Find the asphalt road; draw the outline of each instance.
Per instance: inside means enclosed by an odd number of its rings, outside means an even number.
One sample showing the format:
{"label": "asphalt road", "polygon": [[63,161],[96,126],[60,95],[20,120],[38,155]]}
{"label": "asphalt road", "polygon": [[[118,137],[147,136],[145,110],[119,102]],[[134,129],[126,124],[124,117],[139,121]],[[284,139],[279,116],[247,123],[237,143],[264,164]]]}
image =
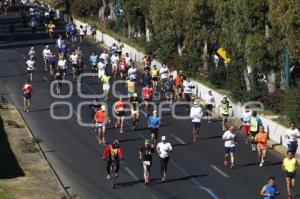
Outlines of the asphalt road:
{"label": "asphalt road", "polygon": [[[45,153],[47,158],[55,170],[64,185],[70,193],[74,193],[85,199],[119,199],[124,198],[163,199],[194,199],[198,198],[205,199],[233,199],[242,198],[249,199],[260,198],[259,192],[269,176],[275,176],[279,189],[282,194],[281,198],[286,195],[283,175],[280,168],[283,157],[270,150],[266,165],[262,168],[258,167],[256,154],[250,151],[250,144],[245,144],[240,135],[236,151],[236,169],[224,168],[223,161],[224,150],[221,135],[221,125],[219,121],[209,123],[202,121],[200,141],[192,142],[192,126],[190,120],[177,120],[173,118],[169,111],[165,111],[162,116],[162,125],[158,136],[165,135],[174,148],[172,154],[166,183],[160,184],[158,156],[154,158],[151,176],[152,180],[152,185],[146,188],[143,184],[143,174],[141,162],[138,158],[138,151],[143,145],[144,139],[150,137],[145,118],[142,114],[139,129],[134,132],[130,126],[131,120],[126,121],[125,134],[119,135],[119,130],[113,128],[114,119],[107,133],[108,140],[119,139],[125,152],[125,159],[122,163],[116,189],[112,189],[109,182],[105,178],[105,162],[100,159],[104,148],[98,145],[95,135],[90,127],[81,127],[77,121],[78,117],[84,121],[90,121],[90,115],[88,107],[84,106],[80,115],[77,109],[79,102],[87,102],[92,100],[79,97],[76,88],[76,82],[70,75],[66,78],[72,81],[73,88],[71,97],[64,99],[56,99],[50,95],[50,89],[51,79],[48,73],[43,70],[42,53],[45,42],[55,43],[48,39],[43,33],[36,37],[17,41],[9,41],[10,48],[0,49],[0,92],[6,94],[8,100],[21,110],[23,109],[22,102],[21,90],[26,78],[26,68],[25,63],[29,47],[32,43],[37,48],[37,69],[33,76],[33,88],[32,109],[30,113],[21,112],[34,135],[42,140],[41,146]],[[82,88],[83,94],[102,94],[102,86],[94,77],[84,78]],[[50,104],[58,101],[71,103],[73,111],[66,106],[62,105],[55,106],[53,112],[58,116],[67,116],[70,110],[71,119],[57,120],[51,118]],[[82,47],[85,59],[87,60],[93,49],[99,54],[102,50],[85,41]],[[2,21],[0,25],[0,32],[1,44],[5,44],[6,33],[2,30],[6,24]],[[110,114],[112,104],[117,100],[111,95],[108,105]],[[176,112],[181,115],[185,114],[183,107],[177,107]],[[126,89],[121,85],[116,88],[121,94]],[[69,90],[66,85],[63,85],[63,94],[67,94]],[[85,71],[91,70],[89,64]],[[56,48],[52,43],[51,50]],[[25,30],[21,34],[27,34]]]}

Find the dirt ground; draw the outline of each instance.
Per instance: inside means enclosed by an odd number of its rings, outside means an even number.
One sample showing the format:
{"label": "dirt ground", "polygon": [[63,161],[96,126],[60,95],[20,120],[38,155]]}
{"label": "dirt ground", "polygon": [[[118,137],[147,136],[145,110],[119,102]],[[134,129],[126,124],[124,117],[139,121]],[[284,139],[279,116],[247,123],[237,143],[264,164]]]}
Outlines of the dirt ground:
{"label": "dirt ground", "polygon": [[38,140],[33,138],[17,109],[0,109],[0,163],[1,167],[0,172],[0,199],[60,199],[65,198],[65,192],[40,150],[37,144]]}

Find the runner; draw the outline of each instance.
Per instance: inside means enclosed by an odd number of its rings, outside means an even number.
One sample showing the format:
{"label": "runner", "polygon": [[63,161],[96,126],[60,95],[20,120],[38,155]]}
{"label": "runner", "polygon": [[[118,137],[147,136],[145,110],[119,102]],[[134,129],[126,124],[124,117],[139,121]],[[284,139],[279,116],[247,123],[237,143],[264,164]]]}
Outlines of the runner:
{"label": "runner", "polygon": [[79,28],[80,42],[82,45],[83,41],[85,34],[84,30],[83,25],[80,25]]}
{"label": "runner", "polygon": [[126,74],[127,72],[127,68],[128,66],[125,60],[125,58],[121,58],[121,60],[119,64],[119,66],[120,76],[122,80],[125,80],[127,75]]}
{"label": "runner", "polygon": [[260,192],[260,195],[265,197],[263,198],[265,199],[276,199],[276,196],[280,194],[279,193],[277,189],[277,186],[275,184],[275,178],[273,177],[269,177],[268,179],[268,183],[265,185],[263,187]]}
{"label": "runner", "polygon": [[124,105],[123,99],[124,98],[120,97],[118,102],[115,103],[114,111],[115,111],[117,118],[117,122],[115,124],[115,128],[119,128],[120,126],[120,134],[123,134],[124,117],[125,115],[125,103]]}
{"label": "runner", "polygon": [[205,105],[205,115],[207,118],[209,123],[210,121],[211,123],[211,118],[213,110],[213,108],[215,105],[215,99],[213,95],[212,96],[212,92],[213,91],[209,90],[207,95],[204,97]]}
{"label": "runner", "polygon": [[110,62],[112,66],[112,72],[114,75],[114,77],[116,77],[118,70],[119,61],[119,57],[117,53],[115,53],[111,56],[110,61]]}
{"label": "runner", "polygon": [[229,114],[229,108],[231,108],[231,105],[230,107],[229,102],[226,95],[223,98],[219,107],[220,111],[220,115],[222,119],[222,127],[223,131],[226,131],[226,125]]}
{"label": "runner", "polygon": [[132,61],[131,56],[130,58],[128,51],[127,53],[126,51],[125,56],[124,58],[127,65],[128,66],[132,67],[130,66],[132,66]]}
{"label": "runner", "polygon": [[158,128],[160,127],[161,121],[160,123],[161,118],[158,116],[157,111],[154,110],[153,112],[153,116],[150,116],[148,120],[148,126],[150,130],[151,145],[154,147],[156,145],[158,134]]}
{"label": "runner", "polygon": [[99,103],[99,99],[97,98],[95,98],[92,103],[92,104],[89,105],[89,107],[91,110],[91,119],[93,123],[92,129],[93,129],[96,133],[98,129],[96,124],[96,120],[94,120],[94,117],[96,113],[100,108],[101,110],[101,104]]}
{"label": "runner", "polygon": [[267,144],[269,139],[269,133],[264,131],[264,127],[263,126],[259,126],[259,131],[256,135],[254,139],[256,144],[257,144],[258,157],[259,161],[260,162],[259,167],[263,167],[264,165],[265,159],[267,155],[267,150],[268,146]]}
{"label": "runner", "polygon": [[246,107],[243,113],[242,112],[241,120],[243,123],[242,128],[243,136],[244,134],[245,143],[248,143],[248,139],[250,131],[250,123],[252,115],[252,113],[249,108]]}
{"label": "runner", "polygon": [[104,51],[100,54],[99,58],[104,60],[104,62],[107,66],[109,63],[109,55],[106,50],[102,50]]}
{"label": "runner", "polygon": [[104,100],[107,101],[108,101],[108,97],[110,88],[110,76],[106,75],[104,75],[101,77],[101,81],[103,85]]}
{"label": "runner", "polygon": [[144,71],[149,70],[150,71],[151,62],[152,62],[151,56],[147,54],[148,55],[145,55],[143,59],[144,67]]}
{"label": "runner", "polygon": [[131,111],[132,116],[133,120],[134,131],[135,130],[136,130],[138,125],[139,119],[139,106],[141,102],[139,98],[138,97],[137,93],[134,93],[132,97],[130,97]]}
{"label": "runner", "polygon": [[135,82],[130,80],[127,80],[127,86],[128,94],[128,98],[131,98],[135,92],[136,88],[135,90]]}
{"label": "runner", "polygon": [[[236,136],[235,132],[236,130],[234,126],[232,126],[228,129],[230,130],[225,131],[225,132],[222,137],[222,140],[226,142],[224,143],[225,149],[225,156],[224,165],[227,166],[228,166],[230,161],[231,165],[230,168],[234,168],[234,157],[236,141]],[[228,160],[228,159],[230,155],[230,160]]]}
{"label": "runner", "polygon": [[146,86],[150,84],[151,85],[152,78],[149,72],[149,70],[146,70],[144,73],[143,75],[142,73],[141,82],[143,88],[148,87]]}
{"label": "runner", "polygon": [[90,63],[92,67],[92,71],[96,73],[97,71],[97,69],[98,57],[94,51],[93,51],[91,56],[90,57]]}
{"label": "runner", "polygon": [[294,188],[295,184],[296,173],[298,169],[298,162],[296,158],[295,159],[294,154],[292,151],[288,151],[287,153],[287,157],[283,160],[282,167],[282,169],[285,174],[287,191],[288,195],[288,199],[292,199],[292,189]]}
{"label": "runner", "polygon": [[250,136],[251,142],[252,152],[255,152],[257,147],[256,146],[255,140],[254,139],[259,130],[259,126],[263,126],[261,119],[258,116],[257,118],[257,113],[258,112],[254,111],[252,112],[252,116],[250,120],[250,134],[251,138]]}
{"label": "runner", "polygon": [[[82,58],[80,58],[77,65],[76,64],[75,73],[75,77],[79,77],[81,73],[82,74],[83,72],[85,67],[86,67],[84,63]],[[80,84],[82,84],[83,80],[83,78],[80,78]]]}
{"label": "runner", "polygon": [[183,76],[184,75],[180,74],[175,78],[175,100],[177,101],[181,101],[182,97],[183,83]]}
{"label": "runner", "polygon": [[88,23],[85,21],[84,20],[83,26],[82,24],[84,32],[84,36],[88,35],[87,34],[87,31],[89,27]]}
{"label": "runner", "polygon": [[97,26],[94,24],[93,24],[90,29],[91,31],[92,39],[94,43],[96,42],[96,38]]}
{"label": "runner", "polygon": [[72,24],[71,23],[67,23],[65,27],[66,38],[69,39],[72,32]]}
{"label": "runner", "polygon": [[62,45],[62,44],[64,40],[63,40],[61,35],[58,35],[58,38],[56,42],[58,49],[61,49]]}
{"label": "runner", "polygon": [[135,64],[132,64],[128,71],[128,75],[129,79],[130,80],[134,82],[138,81],[137,80],[137,68],[133,65]]}
{"label": "runner", "polygon": [[160,67],[159,72],[162,88],[162,89],[165,93],[166,90],[165,89],[165,84],[168,79],[169,75],[169,70],[166,64],[163,64],[161,68]]}
{"label": "runner", "polygon": [[100,59],[97,65],[98,71],[98,77],[101,81],[102,76],[106,75],[105,74],[106,64],[105,66],[104,60],[100,58]]}
{"label": "runner", "polygon": [[170,104],[170,109],[173,102],[173,98],[174,94],[175,83],[173,79],[173,77],[174,76],[170,75],[168,80],[165,83],[164,87],[166,92],[165,95],[167,100]]}
{"label": "runner", "polygon": [[153,65],[153,69],[152,67],[151,71],[152,83],[153,89],[155,92],[158,84],[159,75],[159,71],[156,66],[157,65]]}
{"label": "runner", "polygon": [[53,72],[55,80],[57,80],[56,87],[56,94],[59,95],[61,94],[62,81],[61,83],[62,79],[63,81],[63,77],[64,73],[63,75],[62,70],[59,69],[58,65],[56,66],[54,66],[54,70]]}
{"label": "runner", "polygon": [[193,141],[195,141],[199,138],[201,123],[201,118],[203,115],[202,109],[201,108],[198,103],[198,102],[195,101],[193,106],[190,111],[190,117],[192,118],[193,130],[192,134],[193,138]]}
{"label": "runner", "polygon": [[116,44],[114,42],[110,47],[110,54],[113,55],[117,53],[117,48],[118,48]]}
{"label": "runner", "polygon": [[78,64],[79,58],[75,51],[72,51],[72,53],[69,58],[69,62],[70,61],[72,65],[72,69],[73,79],[77,78],[76,77],[75,75],[77,66]]}
{"label": "runner", "polygon": [[77,40],[77,29],[75,24],[72,24],[71,27],[71,39],[72,43],[75,43]]}
{"label": "runner", "polygon": [[67,67],[66,62],[67,62],[64,56],[62,56],[58,62],[58,65],[57,63],[61,76],[62,76],[62,80],[65,80],[65,77],[67,73]]}
{"label": "runner", "polygon": [[148,185],[150,181],[149,177],[150,175],[150,171],[152,164],[152,157],[155,153],[155,152],[154,148],[151,147],[150,142],[149,140],[145,140],[144,143],[145,145],[140,149],[139,154],[139,159],[142,160],[143,167],[144,173],[144,184],[147,185]]}
{"label": "runner", "polygon": [[94,121],[96,121],[96,123],[98,130],[98,140],[99,144],[101,144],[105,145],[106,141],[105,140],[106,127],[107,123],[110,123],[110,120],[108,116],[106,110],[106,108],[103,104],[99,109],[94,116]]}
{"label": "runner", "polygon": [[144,87],[143,90],[143,99],[145,102],[145,109],[146,117],[148,117],[150,112],[149,102],[153,101],[152,100],[153,92],[153,90],[150,83],[146,86],[148,87]]}
{"label": "runner", "polygon": [[51,20],[48,26],[49,38],[52,39],[53,39],[54,35],[54,32],[56,27],[54,23],[53,24],[53,20],[52,22]]}
{"label": "runner", "polygon": [[170,143],[168,142],[166,142],[166,136],[162,136],[161,138],[161,142],[159,143],[158,144],[156,148],[157,150],[158,156],[159,154],[161,173],[161,182],[163,183],[165,182],[168,168],[169,157],[169,153],[172,152],[172,147]]}
{"label": "runner", "polygon": [[300,137],[300,131],[295,127],[295,123],[294,122],[290,122],[290,127],[287,131],[285,136],[288,140],[288,150],[293,152],[295,154],[297,152],[298,144],[298,140]]}
{"label": "runner", "polygon": [[32,46],[29,51],[28,53],[28,57],[31,57],[32,56],[35,61],[36,56],[36,52],[34,47]]}
{"label": "runner", "polygon": [[119,38],[116,45],[117,47],[116,51],[119,57],[120,58],[121,58],[122,52],[122,48],[123,50],[124,45]]}
{"label": "runner", "polygon": [[193,83],[189,77],[187,77],[183,82],[183,88],[184,98],[187,104],[186,109],[187,113],[190,109],[190,105],[192,97],[192,92],[195,87],[194,83]]}
{"label": "runner", "polygon": [[23,86],[22,90],[23,94],[23,100],[24,110],[25,112],[29,112],[31,105],[32,90],[32,84],[31,86],[30,81],[26,81],[28,82]]}
{"label": "runner", "polygon": [[28,59],[26,63],[27,67],[27,78],[29,82],[32,82],[34,69],[35,69],[35,59],[34,61],[33,56],[30,56],[30,57],[29,61]]}
{"label": "runner", "polygon": [[50,73],[50,76],[53,76],[54,74],[54,69],[56,64],[57,58],[56,60],[56,56],[53,51],[52,53],[51,51],[51,53],[48,59],[49,67],[50,71],[49,69]]}
{"label": "runner", "polygon": [[48,45],[46,45],[45,48],[42,53],[43,54],[44,64],[44,68],[46,72],[48,69],[48,57],[49,57],[51,52]]}
{"label": "runner", "polygon": [[115,177],[118,177],[119,166],[120,160],[123,160],[124,158],[123,154],[124,154],[123,150],[120,146],[118,140],[115,140],[112,144],[107,146],[104,151],[102,155],[102,159],[106,160],[106,167],[107,175],[107,179],[110,179],[111,177],[110,168],[113,161],[117,162],[116,163],[116,172]]}

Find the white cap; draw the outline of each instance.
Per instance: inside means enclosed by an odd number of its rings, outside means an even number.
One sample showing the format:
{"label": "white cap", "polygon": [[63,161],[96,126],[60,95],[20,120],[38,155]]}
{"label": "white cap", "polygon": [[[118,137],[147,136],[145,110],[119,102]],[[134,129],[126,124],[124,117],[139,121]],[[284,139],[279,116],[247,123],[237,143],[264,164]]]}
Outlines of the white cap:
{"label": "white cap", "polygon": [[166,140],[166,136],[162,136],[161,139],[163,141],[165,141]]}
{"label": "white cap", "polygon": [[194,103],[194,105],[198,105],[198,102],[194,101],[193,105]]}
{"label": "white cap", "polygon": [[153,114],[157,114],[157,111],[155,110],[154,109]]}

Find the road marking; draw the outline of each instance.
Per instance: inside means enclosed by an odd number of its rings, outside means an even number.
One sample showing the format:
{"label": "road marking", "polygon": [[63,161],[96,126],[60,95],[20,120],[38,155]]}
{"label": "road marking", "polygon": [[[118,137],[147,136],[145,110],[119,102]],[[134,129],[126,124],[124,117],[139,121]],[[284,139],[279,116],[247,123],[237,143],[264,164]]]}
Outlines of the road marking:
{"label": "road marking", "polygon": [[44,76],[43,75],[43,79],[48,83],[50,82],[50,80]]}
{"label": "road marking", "polygon": [[132,170],[125,166],[124,168],[125,170],[134,180],[139,181],[139,179],[134,173]]}
{"label": "road marking", "polygon": [[[196,179],[192,178],[189,179],[193,182],[193,183],[197,185],[197,187],[195,188],[206,191],[213,199],[220,199],[212,190],[207,187],[206,187],[199,183]],[[175,162],[171,159],[170,162],[172,164],[186,176],[191,176],[186,171]],[[137,134],[141,137],[141,138],[146,139],[146,137],[140,133]]]}
{"label": "road marking", "polygon": [[214,165],[210,165],[211,169],[212,168],[224,177],[227,178],[229,178],[229,175],[228,175],[216,166]]}
{"label": "road marking", "polygon": [[181,139],[173,134],[170,135],[175,139],[181,144],[186,144],[186,142],[185,142]]}

